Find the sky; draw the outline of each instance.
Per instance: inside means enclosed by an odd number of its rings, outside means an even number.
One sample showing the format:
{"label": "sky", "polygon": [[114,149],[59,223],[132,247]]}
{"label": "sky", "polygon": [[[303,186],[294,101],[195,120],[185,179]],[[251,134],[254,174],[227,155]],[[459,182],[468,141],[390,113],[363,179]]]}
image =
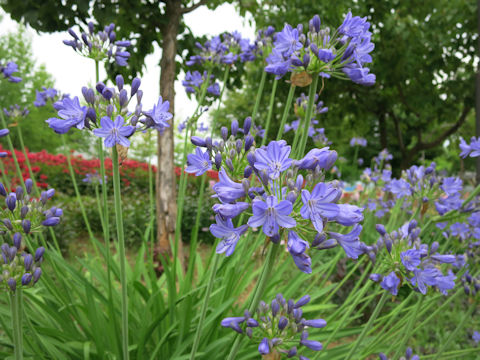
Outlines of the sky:
{"label": "sky", "polygon": [[[80,56],[71,48],[64,45],[62,41],[71,37],[65,32],[59,32],[50,34],[46,33],[39,34],[27,26],[27,31],[32,39],[33,54],[39,63],[45,64],[47,71],[55,78],[55,87],[63,93],[67,93],[73,96],[81,94],[81,87],[90,84],[94,84],[95,78],[94,64],[93,60]],[[253,39],[255,31],[251,25],[237,13],[233,5],[229,4],[223,4],[212,11],[203,6],[184,16],[185,23],[191,28],[193,33],[199,36],[213,36],[223,32],[238,30],[245,37]],[[158,101],[159,91],[160,62],[161,52],[159,47],[155,45],[155,51],[146,57],[144,73],[141,77],[144,94],[142,101],[144,108],[149,108]],[[181,83],[184,74],[180,74],[175,86],[176,94],[175,105],[176,119],[184,119],[194,111],[196,104],[187,97]],[[15,31],[17,24],[0,8],[0,14],[3,18],[0,28],[0,36],[10,31]],[[105,75],[105,71],[101,68],[101,79]]]}

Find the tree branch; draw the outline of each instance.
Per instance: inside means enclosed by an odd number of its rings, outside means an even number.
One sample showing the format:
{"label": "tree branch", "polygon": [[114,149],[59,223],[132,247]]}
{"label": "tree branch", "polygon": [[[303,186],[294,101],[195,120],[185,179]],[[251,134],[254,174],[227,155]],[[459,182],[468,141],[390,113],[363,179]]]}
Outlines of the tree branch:
{"label": "tree branch", "polygon": [[182,14],[184,14],[189,13],[193,11],[199,7],[206,4],[209,1],[207,0],[200,0],[198,3],[194,4],[189,7],[182,8],[181,13]]}

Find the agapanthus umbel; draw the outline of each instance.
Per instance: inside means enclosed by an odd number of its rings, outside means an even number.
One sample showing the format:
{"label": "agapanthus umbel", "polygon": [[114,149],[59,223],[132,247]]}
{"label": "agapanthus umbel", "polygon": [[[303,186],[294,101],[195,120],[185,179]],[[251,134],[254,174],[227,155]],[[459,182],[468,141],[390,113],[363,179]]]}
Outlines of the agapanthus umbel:
{"label": "agapanthus umbel", "polygon": [[12,238],[12,246],[6,243],[1,244],[2,268],[2,273],[0,277],[0,283],[4,290],[14,292],[20,288],[29,288],[36,284],[41,277],[42,271],[40,266],[43,261],[43,257],[45,250],[42,246],[36,249],[35,253],[31,254],[25,251],[22,241],[22,237],[19,233],[15,233]]}
{"label": "agapanthus umbel", "polygon": [[98,172],[99,171],[95,171],[91,173],[87,173],[83,179],[81,180],[85,183],[94,185],[103,184],[104,181],[107,182],[107,175],[105,175],[103,181],[102,178]]}
{"label": "agapanthus umbel", "polygon": [[[203,74],[198,71],[192,71],[194,72],[187,71],[185,78],[182,82],[182,84],[185,88],[186,94],[196,94],[196,95],[200,94],[203,83],[207,80],[207,70]],[[210,75],[208,82],[206,91],[207,95],[210,95],[217,98],[220,94],[220,86],[215,80],[215,75]]]}
{"label": "agapanthus umbel", "polygon": [[5,197],[4,207],[0,211],[1,213],[0,234],[13,233],[22,233],[27,234],[41,231],[43,227],[55,226],[60,223],[63,212],[59,207],[47,207],[47,201],[53,197],[55,193],[55,189],[50,189],[42,192],[39,199],[31,197],[33,186],[33,181],[28,178],[25,182],[26,193],[20,185],[12,192],[8,193],[4,185],[0,182],[0,196]]}
{"label": "agapanthus umbel", "polygon": [[[370,275],[370,279],[376,282],[380,282],[380,286],[393,295],[397,295],[400,287],[404,284],[416,291],[426,295],[429,287],[435,287],[444,295],[455,286],[456,277],[453,273],[451,265],[458,261],[458,256],[450,254],[441,254],[437,252],[439,245],[437,241],[430,245],[421,243],[419,236],[420,230],[415,219],[403,225],[400,229],[389,234],[381,224],[377,224],[377,230],[381,237],[373,248],[376,253],[376,262],[380,264],[379,269],[380,273]],[[383,277],[381,273],[388,274]],[[385,251],[380,252],[385,247]]]}
{"label": "agapanthus umbel", "polygon": [[285,300],[282,294],[278,294],[269,305],[261,301],[255,313],[251,315],[246,309],[244,316],[236,317],[229,317],[222,320],[220,324],[224,327],[230,328],[238,333],[247,335],[251,340],[258,344],[258,352],[262,355],[269,355],[278,356],[285,355],[289,358],[298,358],[301,360],[309,359],[304,355],[311,351],[320,351],[323,347],[319,341],[309,339],[309,328],[324,328],[327,324],[325,320],[321,319],[306,320],[303,316],[303,312],[302,307],[308,304],[311,296],[305,295],[296,302],[293,299]]}
{"label": "agapanthus umbel", "polygon": [[[309,30],[306,35],[302,32],[304,27],[300,24],[295,28],[288,24],[279,32],[275,34],[272,51],[266,59],[267,63],[265,71],[275,74],[277,78],[282,78],[288,71],[297,74],[306,72],[310,76],[321,76],[325,78],[335,77],[343,79],[350,79],[356,83],[364,85],[373,85],[375,81],[375,75],[371,74],[365,64],[373,62],[370,53],[374,47],[371,41],[370,23],[363,18],[348,13],[342,25],[332,35],[329,28],[321,29],[321,22],[319,16],[315,15],[309,22]],[[297,85],[304,86],[309,84],[301,82]]]}
{"label": "agapanthus umbel", "polygon": [[[312,273],[309,252],[313,249],[327,249],[340,245],[349,257],[356,259],[363,251],[359,237],[362,227],[357,224],[363,220],[362,208],[352,205],[339,203],[342,193],[338,184],[334,182],[324,182],[320,179],[325,171],[332,167],[337,157],[336,152],[325,148],[312,150],[304,157],[298,160],[291,159],[291,149],[285,141],[273,141],[259,148],[255,148],[255,139],[251,134],[251,119],[247,118],[242,129],[237,121],[233,121],[231,127],[231,136],[226,126],[221,129],[222,140],[213,142],[210,138],[191,137],[192,143],[197,146],[196,153],[189,156],[187,171],[200,174],[206,171],[214,164],[219,170],[219,182],[212,187],[221,204],[214,205],[213,209],[216,214],[217,226],[225,230],[225,234],[217,231],[212,231],[216,237],[235,245],[229,247],[231,254],[245,228],[240,231],[225,223],[243,213],[247,215],[243,224],[263,232],[275,245],[281,243],[288,250],[298,268],[305,273]],[[350,232],[337,231],[341,228],[330,229],[332,223],[345,226],[355,226]],[[222,245],[217,252],[224,252],[226,247]]]}
{"label": "agapanthus umbel", "polygon": [[41,91],[36,90],[36,99],[34,102],[34,106],[39,107],[45,106],[49,100],[54,101],[56,98],[58,94],[57,90],[53,88],[42,87],[43,90]]}
{"label": "agapanthus umbel", "polygon": [[0,62],[0,72],[3,76],[4,78],[13,83],[17,83],[21,81],[23,79],[22,78],[15,76],[13,76],[13,74],[19,71],[18,66],[15,62],[11,61],[9,62],[5,62],[7,63]]}
{"label": "agapanthus umbel", "polygon": [[207,67],[217,64],[222,64],[231,65],[238,61],[244,62],[256,60],[257,54],[257,47],[255,43],[251,43],[249,39],[243,38],[241,34],[237,31],[230,33],[226,33],[220,36],[215,36],[208,40],[203,44],[198,42],[194,45],[201,51],[198,55],[192,55],[186,63],[187,66],[192,66],[198,64]]}
{"label": "agapanthus umbel", "polygon": [[366,147],[367,145],[367,140],[365,138],[357,137],[353,137],[350,141],[350,146],[352,147],[357,146]]}
{"label": "agapanthus umbel", "polygon": [[27,107],[22,108],[17,104],[13,104],[15,105],[11,105],[8,109],[6,108],[3,109],[4,114],[13,121],[17,121],[22,118],[26,117],[30,112]]}
{"label": "agapanthus umbel", "polygon": [[91,22],[88,22],[88,31],[82,31],[80,37],[77,34],[71,27],[68,32],[73,39],[63,41],[64,44],[71,47],[80,54],[86,57],[99,61],[109,60],[113,58],[116,64],[120,66],[126,66],[128,65],[127,61],[131,54],[127,50],[131,45],[130,40],[117,40],[115,29],[115,25],[112,23],[104,27],[103,31],[94,32],[95,25]]}
{"label": "agapanthus umbel", "polygon": [[[72,128],[93,130],[94,135],[105,138],[105,146],[111,147],[117,144],[128,147],[130,143],[129,138],[137,131],[143,132],[149,129],[156,129],[161,133],[170,126],[169,122],[173,116],[169,111],[169,102],[159,97],[158,103],[153,105],[151,110],[144,111],[142,105],[143,91],[139,89],[141,82],[139,78],[134,78],[131,85],[130,94],[124,87],[124,78],[119,74],[116,78],[116,87],[109,87],[100,81],[96,86],[95,90],[86,87],[82,87],[82,93],[87,105],[82,105],[78,97],[63,99],[54,103],[54,107],[58,112],[59,118],[51,118],[46,121],[53,130],[60,134],[66,133]],[[136,98],[136,104],[133,112],[128,108],[133,98]]]}

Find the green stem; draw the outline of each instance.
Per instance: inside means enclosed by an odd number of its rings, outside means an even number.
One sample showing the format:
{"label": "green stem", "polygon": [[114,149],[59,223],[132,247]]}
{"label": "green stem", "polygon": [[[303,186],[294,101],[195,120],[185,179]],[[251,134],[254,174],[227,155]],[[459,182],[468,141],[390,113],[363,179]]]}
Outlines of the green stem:
{"label": "green stem", "polygon": [[265,130],[264,135],[262,141],[262,147],[266,142],[268,137],[268,133],[270,126],[271,119],[273,112],[273,108],[278,81],[276,78],[273,83],[270,99],[269,104],[266,122],[265,123]]}
{"label": "green stem", "polygon": [[[19,166],[19,164],[12,141],[11,142],[10,136],[6,136],[8,147],[9,145],[9,149],[11,152],[12,158],[13,158],[17,174],[17,175],[25,193],[26,193],[26,188],[24,183],[23,180],[22,172]],[[2,123],[3,128],[7,128],[7,124],[4,117],[3,112],[4,111],[0,111],[0,116]]]}
{"label": "green stem", "polygon": [[404,335],[400,344],[400,346],[397,346],[397,349],[394,356],[392,357],[395,359],[399,357],[401,352],[403,352],[406,344],[407,343],[416,320],[418,312],[422,305],[425,297],[424,295],[419,295],[420,299],[418,301],[414,311],[410,316],[410,318],[405,329],[405,331]]}
{"label": "green stem", "polygon": [[121,199],[120,177],[119,170],[118,153],[115,145],[112,149],[113,173],[114,195],[116,222],[118,246],[119,250],[120,272],[122,303],[122,338],[123,360],[129,360],[128,343],[128,307],[127,284],[126,267],[125,244],[124,240],[123,217]]}
{"label": "green stem", "polygon": [[380,312],[387,300],[390,294],[386,291],[385,290],[381,298],[377,304],[369,320],[366,325],[363,329],[359,337],[355,342],[353,346],[347,356],[345,360],[350,360],[355,352],[356,352],[358,348],[362,343],[369,330],[371,329],[375,320],[378,316]]}
{"label": "green stem", "polygon": [[470,319],[472,314],[477,307],[477,303],[474,302],[470,307],[468,311],[458,324],[455,329],[442,344],[438,352],[434,358],[434,360],[435,360],[439,359],[442,354],[449,346],[451,341],[455,338],[457,334],[464,326],[466,322]]}
{"label": "green stem", "polygon": [[94,246],[95,253],[99,258],[98,250],[94,240],[94,236],[89,223],[86,213],[85,209],[78,187],[76,180],[74,171],[69,154],[69,149],[66,143],[64,136],[61,136],[63,144],[65,148],[65,154],[72,182],[76,196],[77,200],[79,206],[91,241]]}
{"label": "green stem", "polygon": [[[307,143],[310,124],[311,124],[312,113],[314,105],[315,96],[318,84],[319,77],[318,75],[314,75],[313,81],[309,89],[309,96],[304,122],[304,126],[301,140],[299,144],[299,147],[296,152],[297,157],[303,155]],[[296,144],[294,144],[294,150]],[[298,130],[300,130],[300,126],[299,128]]]}
{"label": "green stem", "polygon": [[217,270],[221,255],[216,254],[213,264],[212,269],[207,287],[206,293],[204,299],[201,310],[200,317],[197,329],[194,340],[193,346],[190,355],[190,360],[194,360],[196,353],[200,340],[202,332],[203,324],[206,314],[208,306],[210,296],[213,286]]}
{"label": "green stem", "polygon": [[[271,244],[271,247],[268,253],[267,258],[263,266],[262,273],[258,281],[254,290],[254,296],[250,305],[248,311],[253,314],[258,305],[263,294],[266,288],[267,283],[276,259],[276,255],[278,251],[279,245]],[[234,360],[242,339],[237,332],[235,336],[233,344],[227,360]]]}
{"label": "green stem", "polygon": [[280,126],[277,133],[277,137],[276,139],[277,141],[281,139],[284,131],[284,127],[291,107],[292,102],[296,87],[295,85],[291,85],[289,89],[289,91],[286,102],[283,115],[281,121]]}
{"label": "green stem", "polygon": [[260,82],[258,89],[254,106],[251,117],[252,121],[252,129],[255,122],[255,118],[258,111],[259,103],[260,105],[261,95],[262,95],[265,82],[267,73],[266,72],[262,70],[262,74]]}
{"label": "green stem", "polygon": [[22,290],[17,288],[16,292],[10,292],[10,299],[11,311],[13,334],[14,348],[14,352],[15,360],[23,360],[22,336],[22,332],[20,320],[20,305],[19,303],[21,299],[18,293]]}

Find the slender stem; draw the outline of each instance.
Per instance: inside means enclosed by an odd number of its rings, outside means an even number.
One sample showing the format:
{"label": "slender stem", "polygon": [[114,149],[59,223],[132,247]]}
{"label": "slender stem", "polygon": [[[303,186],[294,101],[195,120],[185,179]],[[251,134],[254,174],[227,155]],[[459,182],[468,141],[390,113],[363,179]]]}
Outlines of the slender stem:
{"label": "slender stem", "polygon": [[21,291],[21,289],[17,289],[16,292],[10,292],[10,301],[12,322],[15,360],[23,360],[22,336],[22,332],[21,328],[19,311],[20,311],[19,303],[20,297],[17,293]]}
{"label": "slender stem", "polygon": [[[24,191],[26,192],[26,188],[24,183],[23,180],[22,172],[20,168],[19,164],[12,141],[11,142],[10,136],[6,136],[7,141],[15,166],[17,174],[17,175],[22,186]],[[0,111],[0,117],[2,124],[3,128],[7,128],[7,124],[6,122],[2,111]]]}
{"label": "slender stem", "polygon": [[435,360],[439,359],[444,351],[444,350],[448,348],[451,342],[455,338],[457,334],[464,326],[466,322],[470,319],[472,314],[477,307],[478,304],[474,302],[470,307],[470,308],[455,329],[442,344],[438,352],[434,358],[434,360]]}
{"label": "slender stem", "polygon": [[353,346],[347,356],[345,360],[350,360],[359,347],[362,343],[369,330],[371,329],[375,320],[378,316],[380,312],[387,300],[390,294],[386,291],[385,290],[381,298],[377,304],[369,320],[366,325],[363,329],[359,337],[355,342]]}
{"label": "slender stem", "polygon": [[[254,296],[248,310],[251,313],[253,313],[257,307],[264,292],[268,281],[269,275],[272,271],[272,269],[276,259],[276,255],[280,246],[271,243],[271,247],[268,253],[267,258],[263,266],[262,273],[258,281],[254,290]],[[238,350],[242,338],[238,334],[235,334],[235,339],[228,357],[227,360],[232,360],[236,358],[236,354]]]}
{"label": "slender stem", "polygon": [[252,128],[255,122],[255,118],[258,111],[259,103],[260,105],[261,95],[262,95],[265,82],[267,73],[266,72],[262,70],[262,74],[260,82],[257,93],[254,107],[252,113],[251,117],[252,119]]}
{"label": "slender stem", "polygon": [[114,195],[116,222],[118,246],[119,250],[120,272],[122,303],[122,338],[123,360],[129,360],[128,345],[128,307],[127,284],[126,267],[125,244],[124,240],[123,217],[121,199],[120,177],[119,170],[118,153],[115,145],[112,149],[113,173]]}
{"label": "slender stem", "polygon": [[265,125],[265,130],[264,135],[262,141],[262,147],[266,143],[270,126],[271,118],[272,117],[274,101],[278,82],[276,78],[273,83],[270,99],[269,104],[266,122]]}
{"label": "slender stem", "polygon": [[289,89],[289,91],[287,99],[285,106],[284,111],[278,131],[276,141],[277,139],[277,141],[281,139],[284,131],[284,127],[291,107],[292,102],[296,87],[295,85],[291,85]]}
{"label": "slender stem", "polygon": [[61,136],[65,150],[65,154],[72,182],[76,196],[77,200],[79,206],[91,241],[94,247],[97,257],[99,256],[97,247],[94,241],[93,242],[94,236],[90,226],[86,213],[85,209],[78,187],[75,176],[75,173],[71,161],[69,154],[69,149],[67,146],[64,136]]}
{"label": "slender stem", "polygon": [[190,355],[190,360],[194,360],[196,353],[200,340],[202,332],[203,323],[206,315],[209,300],[213,286],[217,270],[221,255],[216,254],[215,257],[212,268],[203,304],[201,309],[199,322],[195,336],[193,346]]}
{"label": "slender stem", "polygon": [[392,357],[395,359],[399,357],[401,352],[404,351],[404,348],[408,340],[411,335],[412,330],[417,317],[418,312],[422,305],[425,297],[424,295],[419,295],[420,299],[418,301],[414,311],[410,316],[409,320],[405,329],[404,335],[401,341],[400,346],[397,346],[397,349],[394,356]]}
{"label": "slender stem", "polygon": [[[319,77],[314,75],[313,81],[310,85],[309,92],[309,97],[306,111],[305,115],[303,132],[302,133],[302,137],[300,141],[299,146],[296,152],[296,156],[302,156],[305,150],[308,138],[309,128],[311,123],[312,113],[314,105],[316,90],[318,85],[318,81]],[[294,144],[294,150],[296,145]]]}

